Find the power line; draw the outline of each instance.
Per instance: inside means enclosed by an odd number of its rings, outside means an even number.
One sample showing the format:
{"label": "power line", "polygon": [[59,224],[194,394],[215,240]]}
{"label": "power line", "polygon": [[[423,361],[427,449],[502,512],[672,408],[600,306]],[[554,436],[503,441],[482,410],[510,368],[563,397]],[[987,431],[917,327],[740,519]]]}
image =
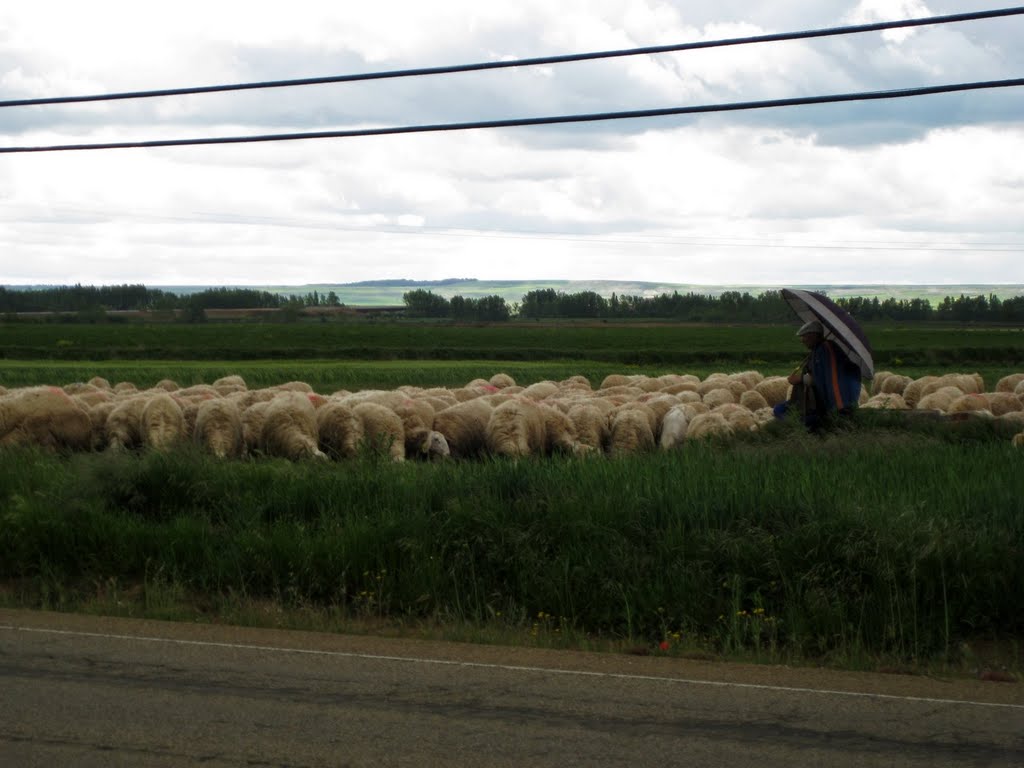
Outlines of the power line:
{"label": "power line", "polygon": [[903,98],[977,90],[1024,86],[1024,78],[1015,78],[889,90],[703,105],[611,112],[467,122],[292,133],[215,137],[39,146],[0,147],[0,154],[186,146],[252,143],[281,141],[363,137],[389,135],[576,123],[748,110],[847,102]]}
{"label": "power line", "polygon": [[819,38],[902,28],[926,26],[996,18],[1024,14],[1024,6],[893,21],[705,41],[522,59],[330,76],[268,81],[101,94],[7,100],[0,101],[0,108],[151,98],[221,92],[327,84],[469,72],[553,64],[621,57],[676,52],[729,46]]}

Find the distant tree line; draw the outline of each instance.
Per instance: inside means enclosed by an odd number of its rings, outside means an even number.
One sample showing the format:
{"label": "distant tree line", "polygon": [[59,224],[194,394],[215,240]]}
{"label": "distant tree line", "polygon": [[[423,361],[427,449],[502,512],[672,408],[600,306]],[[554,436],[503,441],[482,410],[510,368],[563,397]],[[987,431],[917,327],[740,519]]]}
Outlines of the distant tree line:
{"label": "distant tree line", "polygon": [[142,285],[86,286],[78,284],[71,286],[57,286],[23,290],[0,287],[0,313],[36,312],[89,313],[112,311],[182,311],[187,319],[196,319],[208,309],[277,309],[313,306],[340,306],[341,302],[335,292],[320,293],[314,290],[304,295],[287,296],[262,290],[241,288],[212,288],[189,294],[179,294]]}
{"label": "distant tree line", "polygon": [[[531,291],[511,305],[498,295],[473,298],[456,295],[449,299],[422,288],[403,293],[406,316],[467,321],[502,321],[512,319],[669,319],[684,322],[739,322],[770,323],[790,321],[794,315],[778,290],[767,290],[755,296],[747,292],[727,291],[719,295],[674,292],[650,296],[611,295],[607,298],[593,291],[568,293],[549,288]],[[128,284],[112,286],[60,286],[18,290],[0,286],[0,314],[27,312],[71,313],[93,321],[109,311],[175,311],[185,321],[202,321],[208,309],[277,309],[293,315],[305,307],[342,306],[335,291],[288,295],[247,288],[214,288],[182,295],[155,288]],[[1024,296],[1001,299],[995,295],[946,297],[934,305],[927,299],[836,298],[836,302],[861,321],[1024,322]]]}
{"label": "distant tree line", "polygon": [[[792,319],[793,312],[777,290],[767,290],[755,296],[747,292],[727,291],[717,296],[697,293],[665,293],[650,297],[612,294],[608,299],[592,291],[569,293],[548,289],[531,291],[524,295],[521,302],[509,306],[498,295],[477,300],[455,296],[451,300],[421,289],[404,294],[403,299],[409,315],[420,317],[487,320],[517,317],[524,319],[588,318],[595,319],[670,319],[686,322],[785,322]],[[1004,299],[991,295],[946,297],[935,307],[926,299],[838,298],[835,302],[862,321],[947,321],[1024,322],[1024,296]]]}

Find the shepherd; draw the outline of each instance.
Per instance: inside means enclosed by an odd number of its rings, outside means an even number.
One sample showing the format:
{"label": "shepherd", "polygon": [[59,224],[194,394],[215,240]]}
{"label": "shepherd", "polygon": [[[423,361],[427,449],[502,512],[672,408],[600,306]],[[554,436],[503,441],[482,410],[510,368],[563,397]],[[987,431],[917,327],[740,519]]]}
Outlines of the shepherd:
{"label": "shepherd", "polygon": [[870,345],[862,330],[852,317],[828,298],[812,291],[785,288],[781,293],[800,318],[805,321],[796,334],[810,353],[803,364],[787,378],[793,390],[788,402],[775,407],[775,415],[781,419],[792,408],[796,408],[807,426],[814,431],[835,415],[847,416],[857,408],[861,390],[861,378],[873,379],[873,357]]}

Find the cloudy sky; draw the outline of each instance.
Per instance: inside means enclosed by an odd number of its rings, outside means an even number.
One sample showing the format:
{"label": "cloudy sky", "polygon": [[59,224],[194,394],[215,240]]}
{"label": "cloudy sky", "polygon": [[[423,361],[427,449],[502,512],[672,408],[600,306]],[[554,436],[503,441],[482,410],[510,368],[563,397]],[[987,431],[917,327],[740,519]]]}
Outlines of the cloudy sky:
{"label": "cloudy sky", "polygon": [[[600,279],[719,285],[1024,283],[1024,87],[914,98],[564,125],[210,146],[0,154],[0,284],[292,285],[386,279]],[[41,0],[0,6],[0,101],[339,75],[671,44],[998,8],[977,0],[789,0],[542,0],[338,1],[186,0],[156,5],[129,0]],[[163,98],[0,109],[0,147],[306,132],[651,109],[1024,77],[1024,15],[917,29],[462,74]]]}

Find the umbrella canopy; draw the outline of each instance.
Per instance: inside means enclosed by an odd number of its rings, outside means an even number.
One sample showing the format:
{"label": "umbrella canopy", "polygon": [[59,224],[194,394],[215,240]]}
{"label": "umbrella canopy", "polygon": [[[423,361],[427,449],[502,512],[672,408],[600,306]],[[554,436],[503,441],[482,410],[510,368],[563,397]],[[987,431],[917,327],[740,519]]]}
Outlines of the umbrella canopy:
{"label": "umbrella canopy", "polygon": [[827,297],[817,292],[797,289],[782,289],[781,294],[801,320],[805,322],[816,320],[822,323],[825,330],[825,337],[840,346],[852,362],[859,366],[862,379],[872,379],[874,375],[873,353],[870,343],[857,321],[847,312]]}

